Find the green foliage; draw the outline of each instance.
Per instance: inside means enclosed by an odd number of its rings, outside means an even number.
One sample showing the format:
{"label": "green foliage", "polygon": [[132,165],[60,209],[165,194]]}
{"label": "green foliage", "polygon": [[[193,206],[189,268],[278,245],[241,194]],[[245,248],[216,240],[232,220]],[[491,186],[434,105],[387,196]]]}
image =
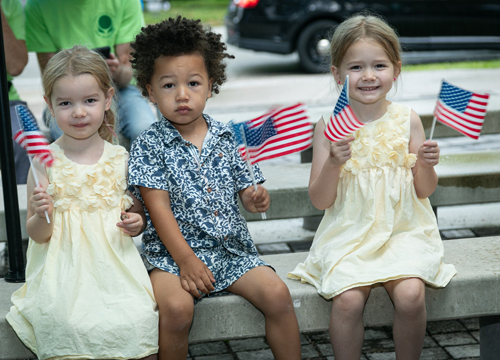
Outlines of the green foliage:
{"label": "green foliage", "polygon": [[176,17],[179,15],[193,19],[200,19],[204,25],[219,26],[223,25],[224,17],[227,11],[227,8],[230,0],[170,0],[171,8],[169,11],[164,11],[152,13],[147,11],[144,12],[144,16],[146,24],[156,23],[170,17]]}
{"label": "green foliage", "polygon": [[500,59],[495,59],[497,60],[477,61],[452,62],[434,63],[428,64],[406,65],[403,66],[403,71],[410,71],[431,70],[454,69],[475,69],[500,68]]}

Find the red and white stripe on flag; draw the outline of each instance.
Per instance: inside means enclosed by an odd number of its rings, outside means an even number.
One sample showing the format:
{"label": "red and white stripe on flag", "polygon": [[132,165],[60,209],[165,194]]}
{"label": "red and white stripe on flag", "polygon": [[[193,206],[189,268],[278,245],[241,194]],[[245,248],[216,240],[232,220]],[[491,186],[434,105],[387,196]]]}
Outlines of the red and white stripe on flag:
{"label": "red and white stripe on flag", "polygon": [[446,125],[453,128],[461,133],[474,139],[478,139],[484,122],[489,95],[490,94],[473,94],[466,107],[463,113],[447,105],[439,98],[434,113],[437,120]]}
{"label": "red and white stripe on flag", "polygon": [[[252,128],[262,125],[269,117],[273,117],[273,123],[278,135],[271,137],[258,147],[248,147],[249,158],[252,164],[262,161],[302,151],[308,148],[312,145],[313,133],[313,127],[308,114],[307,105],[300,103],[291,106],[274,109],[259,117],[248,122],[249,127]],[[243,156],[247,156],[244,146],[240,150]]]}
{"label": "red and white stripe on flag", "polygon": [[45,136],[39,131],[28,131],[24,132],[20,129],[14,136],[14,140],[22,147],[26,150],[27,154],[33,156],[37,161],[46,166],[50,167],[53,162],[53,158],[51,152],[49,148],[49,143]]}
{"label": "red and white stripe on flag", "polygon": [[358,130],[365,125],[359,121],[353,112],[350,106],[346,105],[336,116],[331,115],[329,121],[325,130],[325,135],[329,140],[333,142],[337,142],[342,139]]}

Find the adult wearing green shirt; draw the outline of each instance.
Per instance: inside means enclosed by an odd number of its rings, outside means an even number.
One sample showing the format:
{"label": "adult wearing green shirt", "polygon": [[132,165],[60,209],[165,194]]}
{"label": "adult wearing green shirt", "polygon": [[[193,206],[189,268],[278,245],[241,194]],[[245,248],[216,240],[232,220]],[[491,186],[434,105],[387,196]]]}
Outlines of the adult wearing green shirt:
{"label": "adult wearing green shirt", "polygon": [[[25,32],[24,13],[23,8],[19,0],[0,0],[0,7],[3,37],[5,51],[7,75],[9,94],[9,102],[12,132],[13,136],[20,128],[17,118],[17,114],[15,110],[15,106],[23,106],[27,108],[26,103],[21,100],[12,82],[14,76],[20,75],[24,69],[28,61],[28,55],[25,40]],[[21,146],[14,142],[14,153],[16,172],[16,180],[18,184],[25,184],[30,166],[29,160],[25,151]]]}
{"label": "adult wearing green shirt", "polygon": [[[126,138],[132,141],[144,130],[150,126],[156,119],[148,102],[131,82],[133,74],[129,59],[131,50],[130,43],[140,31],[144,23],[140,0],[28,0],[25,7],[26,19],[26,40],[28,51],[36,51],[42,74],[48,61],[58,50],[71,48],[75,45],[82,45],[91,49],[108,46],[112,49],[110,57],[106,60],[118,89],[118,98],[119,132]],[[51,121],[49,125],[53,141],[62,134],[55,121]]]}

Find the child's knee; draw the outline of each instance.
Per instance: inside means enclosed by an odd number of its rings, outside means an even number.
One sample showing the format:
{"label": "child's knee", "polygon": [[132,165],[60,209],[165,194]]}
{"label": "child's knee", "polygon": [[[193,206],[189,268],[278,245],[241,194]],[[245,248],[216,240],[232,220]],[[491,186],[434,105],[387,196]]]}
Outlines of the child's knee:
{"label": "child's knee", "polygon": [[419,279],[407,279],[401,284],[398,290],[393,299],[395,308],[396,311],[410,315],[416,315],[421,313],[425,308],[425,286],[423,282]]}
{"label": "child's knee", "polygon": [[177,298],[174,297],[167,300],[168,301],[158,302],[160,318],[160,327],[166,330],[171,329],[177,331],[181,331],[189,329],[193,318],[194,310],[194,304],[192,300],[188,301],[184,301],[185,297]]}
{"label": "child's knee", "polygon": [[337,310],[345,315],[350,316],[358,316],[363,313],[363,312],[368,295],[363,291],[359,289],[352,289],[348,290],[333,298],[332,303],[332,307],[333,311]]}
{"label": "child's knee", "polygon": [[280,280],[272,284],[269,284],[264,292],[263,302],[269,311],[276,314],[281,313],[281,314],[293,311],[293,304],[290,293],[288,288],[284,282]]}

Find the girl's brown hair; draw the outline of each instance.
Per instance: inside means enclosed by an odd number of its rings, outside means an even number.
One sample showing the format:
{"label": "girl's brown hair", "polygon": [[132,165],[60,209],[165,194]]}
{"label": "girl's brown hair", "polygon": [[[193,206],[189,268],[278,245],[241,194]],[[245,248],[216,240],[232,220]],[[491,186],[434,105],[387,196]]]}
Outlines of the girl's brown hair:
{"label": "girl's brown hair", "polygon": [[[104,59],[97,53],[83,46],[77,45],[70,49],[63,50],[54,55],[49,61],[43,73],[42,80],[43,89],[46,97],[50,99],[52,94],[54,85],[61,77],[88,74],[94,77],[102,91],[107,94],[110,88],[114,88],[112,77],[108,66]],[[105,140],[111,143],[118,142],[118,139],[113,139],[113,133],[110,129],[116,129],[118,121],[115,109],[115,101],[112,101],[111,108],[106,111],[106,119],[99,128],[99,135]]]}

